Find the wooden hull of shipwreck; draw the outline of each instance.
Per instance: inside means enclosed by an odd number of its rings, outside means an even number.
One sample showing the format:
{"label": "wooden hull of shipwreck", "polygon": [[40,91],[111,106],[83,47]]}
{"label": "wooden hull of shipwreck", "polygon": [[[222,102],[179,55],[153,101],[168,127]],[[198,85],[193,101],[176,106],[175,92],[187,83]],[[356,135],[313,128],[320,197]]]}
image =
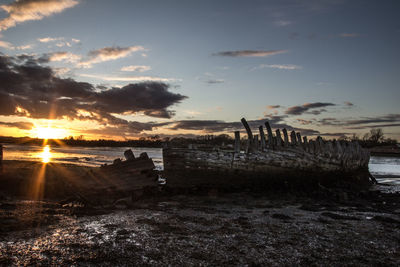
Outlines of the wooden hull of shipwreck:
{"label": "wooden hull of shipwreck", "polygon": [[113,164],[109,165],[104,165],[99,168],[92,168],[84,177],[84,178],[80,184],[74,185],[75,191],[78,194],[89,202],[100,203],[104,203],[111,202],[119,198],[128,197],[140,197],[146,189],[156,188],[158,185],[157,179],[158,177],[155,171],[155,166],[151,158],[148,157],[146,153],[142,153],[139,158],[134,158],[133,154],[130,149],[124,153],[130,152],[131,157],[124,161],[119,159],[115,160]]}
{"label": "wooden hull of shipwreck", "polygon": [[[284,186],[304,186],[342,182],[360,185],[370,185],[368,168],[369,152],[361,147],[357,142],[330,141],[326,142],[321,139],[299,142],[298,135],[294,135],[293,142],[288,143],[288,138],[283,139],[272,134],[269,138],[262,138],[258,142],[258,137],[251,136],[247,143],[246,152],[240,150],[240,138],[237,138],[235,146],[236,151],[213,148],[178,148],[168,147],[163,149],[164,170],[167,180],[167,184],[171,187],[194,187],[198,186],[230,188],[257,187]],[[259,134],[263,134],[262,129]]]}

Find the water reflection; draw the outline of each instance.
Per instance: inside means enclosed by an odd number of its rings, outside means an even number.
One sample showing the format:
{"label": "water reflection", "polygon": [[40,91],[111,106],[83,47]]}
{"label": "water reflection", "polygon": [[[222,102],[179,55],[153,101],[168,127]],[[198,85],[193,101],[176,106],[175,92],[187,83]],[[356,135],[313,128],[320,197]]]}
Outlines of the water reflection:
{"label": "water reflection", "polygon": [[51,159],[51,154],[49,145],[46,145],[43,149],[43,150],[40,155],[42,163],[49,163]]}

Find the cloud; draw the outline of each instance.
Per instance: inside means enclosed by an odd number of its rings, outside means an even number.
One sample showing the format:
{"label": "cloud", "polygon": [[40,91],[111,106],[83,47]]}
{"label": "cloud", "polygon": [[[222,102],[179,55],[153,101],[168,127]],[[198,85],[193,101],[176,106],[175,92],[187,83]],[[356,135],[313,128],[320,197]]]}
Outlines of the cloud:
{"label": "cloud", "polygon": [[3,126],[17,128],[23,130],[31,130],[34,126],[34,124],[30,122],[1,122],[0,120],[0,126]]}
{"label": "cloud", "polygon": [[309,112],[312,114],[317,115],[326,110],[323,109],[318,111],[319,110],[315,110],[309,111],[309,110],[318,108],[322,108],[331,106],[335,106],[335,104],[331,103],[326,103],[316,102],[314,103],[306,103],[300,106],[293,106],[288,108],[285,112],[285,114],[292,115],[300,115],[304,113]]}
{"label": "cloud", "polygon": [[65,62],[74,63],[78,62],[81,58],[81,56],[68,52],[53,52],[55,53],[50,53],[43,55],[42,60],[46,60],[52,62],[64,61]]}
{"label": "cloud", "polygon": [[279,54],[286,53],[289,51],[287,50],[271,50],[267,51],[259,50],[240,50],[236,51],[225,51],[212,54],[215,56],[235,57],[265,57]]}
{"label": "cloud", "polygon": [[24,50],[31,49],[33,46],[30,44],[18,46],[14,46],[13,44],[9,43],[10,42],[2,41],[0,39],[0,47],[11,50]]}
{"label": "cloud", "polygon": [[85,77],[98,79],[108,81],[119,81],[132,82],[149,81],[168,82],[180,81],[179,79],[171,78],[164,78],[149,76],[109,76],[105,75],[85,74],[80,74],[80,76]]}
{"label": "cloud", "polygon": [[33,48],[33,45],[29,44],[25,45],[23,45],[15,47],[17,50],[25,50]]}
{"label": "cloud", "polygon": [[11,49],[10,50],[14,49],[14,46],[10,43],[5,41],[1,41],[0,39],[0,47],[7,49]]}
{"label": "cloud", "polygon": [[282,27],[287,26],[291,24],[292,24],[292,22],[288,20],[277,20],[273,22],[275,23],[274,24],[277,26]]}
{"label": "cloud", "polygon": [[285,70],[291,70],[302,69],[302,67],[297,65],[289,64],[262,64],[258,67],[257,67],[258,69],[267,68],[271,68]]}
{"label": "cloud", "polygon": [[91,83],[79,82],[71,78],[65,79],[59,78],[51,68],[40,65],[42,61],[28,55],[13,57],[6,56],[0,53],[0,100],[0,115],[8,116],[13,115],[22,115],[17,110],[23,110],[25,117],[41,119],[61,119],[61,118],[96,121],[106,126],[130,127],[130,122],[126,120],[117,118],[114,114],[132,114],[140,112],[152,117],[165,118],[170,118],[175,114],[170,108],[188,97],[169,91],[169,85],[161,82],[144,82],[126,85],[120,88],[109,88],[100,92]]}
{"label": "cloud", "polygon": [[350,119],[324,118],[317,120],[317,123],[322,126],[328,126],[343,127],[349,129],[367,129],[381,127],[395,127],[400,126],[399,124],[400,118],[400,114],[388,114],[379,116],[371,117],[364,117],[360,119]]}
{"label": "cloud", "polygon": [[37,40],[40,42],[45,43],[59,41],[64,40],[64,37],[46,37],[42,38],[38,38]]}
{"label": "cloud", "polygon": [[121,71],[130,72],[135,72],[135,71],[139,72],[143,72],[151,70],[151,67],[150,66],[140,65],[131,65],[129,66],[125,66],[121,68]]}
{"label": "cloud", "polygon": [[222,79],[210,79],[205,81],[205,82],[209,84],[216,84],[223,83],[226,81]]}
{"label": "cloud", "polygon": [[282,107],[279,105],[269,105],[268,104],[267,109],[276,109]]}
{"label": "cloud", "polygon": [[[224,132],[226,131],[231,132],[239,130],[240,131],[244,131],[244,127],[240,121],[234,122],[229,122],[218,120],[181,120],[179,121],[171,122],[172,127],[169,129],[176,130],[195,130],[202,131],[207,133],[220,132]],[[263,124],[268,120],[272,128],[275,129],[279,128],[281,129],[285,128],[289,131],[295,130],[303,135],[318,135],[320,132],[314,129],[300,128],[293,127],[285,123],[284,120],[288,116],[276,116],[272,115],[258,120],[248,120],[248,124],[253,130],[253,134],[258,134],[258,127]]]}
{"label": "cloud", "polygon": [[339,34],[340,37],[345,38],[351,38],[360,37],[361,35],[357,33],[343,33]]}
{"label": "cloud", "polygon": [[354,105],[354,104],[348,101],[346,101],[344,102],[345,106],[349,107],[353,107]]}
{"label": "cloud", "polygon": [[86,68],[90,68],[93,64],[101,63],[102,62],[114,60],[126,57],[130,55],[134,52],[146,50],[141,46],[131,46],[129,47],[106,47],[99,49],[91,51],[88,53],[89,58],[88,60],[80,62],[78,66]]}
{"label": "cloud", "polygon": [[32,20],[40,20],[44,18],[63,11],[68,8],[71,8],[78,4],[78,1],[74,0],[19,0],[7,5],[1,5],[0,8],[1,8],[8,13],[8,17],[0,20],[0,31],[4,31],[11,27],[14,27],[16,24]]}

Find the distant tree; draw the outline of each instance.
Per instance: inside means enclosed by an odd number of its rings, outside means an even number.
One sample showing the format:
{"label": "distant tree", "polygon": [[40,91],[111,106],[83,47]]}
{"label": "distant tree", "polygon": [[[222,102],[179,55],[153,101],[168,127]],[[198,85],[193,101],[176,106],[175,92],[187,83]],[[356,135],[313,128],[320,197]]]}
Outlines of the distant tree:
{"label": "distant tree", "polygon": [[354,133],[350,139],[353,141],[359,141],[360,139],[358,135]]}
{"label": "distant tree", "polygon": [[382,129],[380,128],[373,128],[375,129],[371,129],[369,135],[369,139],[371,142],[376,144],[382,142],[384,139],[384,134]]}

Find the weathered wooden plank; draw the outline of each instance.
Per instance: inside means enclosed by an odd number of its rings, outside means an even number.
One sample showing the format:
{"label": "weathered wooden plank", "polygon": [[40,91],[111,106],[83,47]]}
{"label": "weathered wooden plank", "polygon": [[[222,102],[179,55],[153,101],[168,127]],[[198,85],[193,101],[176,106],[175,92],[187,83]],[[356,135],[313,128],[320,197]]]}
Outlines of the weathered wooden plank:
{"label": "weathered wooden plank", "polygon": [[283,142],[280,131],[279,129],[276,129],[275,133],[276,131],[276,134],[277,146],[280,147],[284,144],[282,144]]}
{"label": "weathered wooden plank", "polygon": [[268,121],[266,121],[265,124],[267,130],[268,140],[268,146],[271,148],[273,148],[274,144],[273,140],[273,136],[271,127]]}
{"label": "weathered wooden plank", "polygon": [[290,138],[291,136],[291,143],[292,145],[296,145],[297,143],[297,137],[295,131],[291,131]]}
{"label": "weathered wooden plank", "polygon": [[261,150],[264,151],[266,147],[266,142],[265,135],[263,130],[263,126],[261,125],[259,126],[259,130],[261,145]]}
{"label": "weathered wooden plank", "polygon": [[297,139],[297,143],[298,145],[302,145],[302,140],[301,135],[298,131],[296,134]]}
{"label": "weathered wooden plank", "polygon": [[258,135],[254,135],[254,139],[253,144],[255,152],[256,151],[258,151],[259,147],[259,139]]}
{"label": "weathered wooden plank", "polygon": [[235,140],[234,149],[235,153],[240,153],[240,148],[241,144],[240,137],[240,131],[235,131]]}
{"label": "weathered wooden plank", "polygon": [[251,130],[245,118],[242,118],[241,121],[246,130],[248,137],[247,152],[247,153],[252,152],[254,151],[253,144],[253,140],[254,138]]}
{"label": "weathered wooden plank", "polygon": [[286,129],[285,127],[282,131],[284,136],[284,145],[285,147],[289,146],[289,141],[288,134]]}

